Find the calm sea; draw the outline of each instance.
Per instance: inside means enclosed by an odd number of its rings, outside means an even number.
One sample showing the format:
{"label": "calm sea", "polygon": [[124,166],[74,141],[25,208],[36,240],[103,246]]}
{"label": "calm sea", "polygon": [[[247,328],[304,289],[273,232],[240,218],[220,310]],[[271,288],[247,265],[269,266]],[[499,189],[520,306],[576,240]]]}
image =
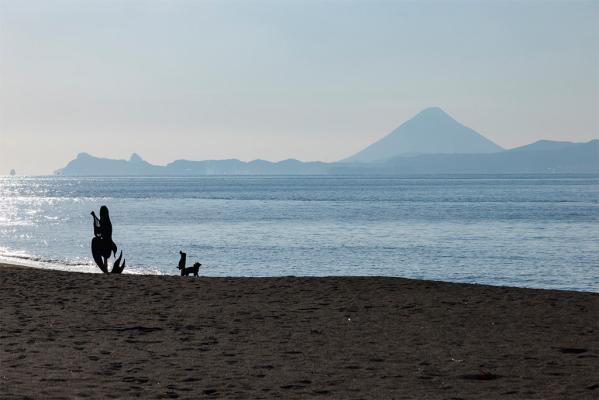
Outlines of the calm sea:
{"label": "calm sea", "polygon": [[514,176],[397,178],[381,177],[243,177],[153,178],[0,178],[0,260],[50,268],[97,272],[91,260],[90,245],[93,230],[90,212],[106,204],[109,208],[114,230],[113,238],[126,257],[129,273],[176,274],[179,249],[188,252],[188,265],[197,260],[203,264],[201,273],[208,276],[365,275],[394,276],[529,287],[599,291],[599,178],[587,176]]}

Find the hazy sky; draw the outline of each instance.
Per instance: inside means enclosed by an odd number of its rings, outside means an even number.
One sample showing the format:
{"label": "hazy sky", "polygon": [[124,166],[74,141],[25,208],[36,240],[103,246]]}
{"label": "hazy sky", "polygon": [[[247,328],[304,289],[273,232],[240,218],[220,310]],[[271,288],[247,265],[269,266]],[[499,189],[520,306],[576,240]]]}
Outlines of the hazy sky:
{"label": "hazy sky", "polygon": [[507,149],[541,139],[586,141],[599,136],[599,1],[480,1],[405,2],[401,1],[126,1],[0,0],[0,175],[15,167],[19,174],[47,174],[63,166],[79,152],[124,159],[136,151],[150,162],[162,164],[177,159],[263,158],[275,161],[287,158],[333,161],[353,154],[428,106],[439,106],[455,118]]}

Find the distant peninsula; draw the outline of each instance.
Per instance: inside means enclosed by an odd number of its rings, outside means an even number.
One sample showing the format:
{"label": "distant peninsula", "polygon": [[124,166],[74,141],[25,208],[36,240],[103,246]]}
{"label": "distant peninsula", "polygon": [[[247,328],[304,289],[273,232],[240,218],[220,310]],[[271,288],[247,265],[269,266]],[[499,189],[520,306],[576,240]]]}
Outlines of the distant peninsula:
{"label": "distant peninsula", "polygon": [[595,139],[585,143],[562,142],[543,140],[517,148],[505,150],[479,133],[459,123],[439,108],[433,107],[424,110],[378,141],[344,160],[330,163],[320,162],[304,162],[293,159],[276,162],[257,160],[246,162],[237,159],[193,161],[189,160],[177,160],[163,166],[150,164],[135,153],[127,161],[95,157],[87,153],[81,153],[64,167],[54,173],[60,176],[190,176],[223,175],[362,175],[462,174],[559,173],[599,173],[599,140]]}
{"label": "distant peninsula", "polygon": [[164,166],[153,165],[145,161],[138,154],[133,154],[129,160],[118,160],[94,157],[86,153],[79,153],[77,158],[68,163],[66,167],[57,171],[55,175],[70,176],[190,176],[213,175],[284,175],[325,174],[329,173],[330,164],[319,162],[303,162],[291,159],[278,162],[271,162],[263,160],[257,160],[249,162],[244,162],[236,159],[196,161],[184,160],[177,160]]}

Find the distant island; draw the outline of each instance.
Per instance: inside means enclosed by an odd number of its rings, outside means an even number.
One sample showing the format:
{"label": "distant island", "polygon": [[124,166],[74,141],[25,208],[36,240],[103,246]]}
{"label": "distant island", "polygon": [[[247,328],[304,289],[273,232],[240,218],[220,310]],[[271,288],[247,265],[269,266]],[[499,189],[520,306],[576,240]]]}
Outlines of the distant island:
{"label": "distant island", "polygon": [[599,140],[595,139],[585,143],[564,142],[543,140],[517,148],[505,150],[479,133],[461,124],[438,107],[432,107],[424,110],[378,141],[349,157],[337,162],[304,162],[293,159],[276,162],[257,160],[246,162],[235,159],[195,161],[177,160],[164,166],[150,164],[134,153],[129,160],[118,160],[96,157],[83,152],[54,174],[62,176],[193,176],[216,175],[321,175],[325,174],[344,175],[380,174],[390,175],[431,174],[491,174],[514,173],[599,173]]}

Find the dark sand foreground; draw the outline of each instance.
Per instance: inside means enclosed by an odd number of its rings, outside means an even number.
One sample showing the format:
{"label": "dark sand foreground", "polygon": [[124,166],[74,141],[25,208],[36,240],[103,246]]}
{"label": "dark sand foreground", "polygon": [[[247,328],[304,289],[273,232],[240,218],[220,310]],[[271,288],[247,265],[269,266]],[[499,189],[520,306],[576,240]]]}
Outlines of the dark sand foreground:
{"label": "dark sand foreground", "polygon": [[191,278],[125,275],[117,276],[71,273],[0,265],[0,399],[115,398],[209,398],[460,399],[590,399],[599,397],[599,363],[598,340],[599,294],[455,284],[390,278]]}

